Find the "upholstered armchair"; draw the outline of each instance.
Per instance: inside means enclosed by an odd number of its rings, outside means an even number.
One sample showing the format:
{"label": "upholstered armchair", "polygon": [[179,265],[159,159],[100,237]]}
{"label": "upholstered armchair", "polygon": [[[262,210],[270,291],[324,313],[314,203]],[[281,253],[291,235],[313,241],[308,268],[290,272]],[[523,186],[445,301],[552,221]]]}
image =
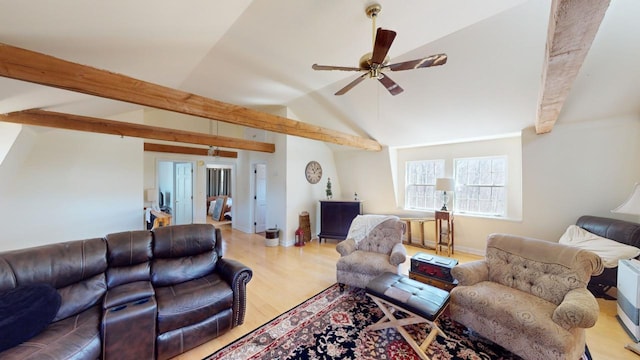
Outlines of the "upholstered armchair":
{"label": "upholstered armchair", "polygon": [[405,230],[405,223],[395,216],[373,215],[358,215],[353,221],[350,227],[347,239],[337,244],[336,249],[341,255],[337,263],[337,282],[343,290],[345,285],[364,288],[372,279],[385,272],[399,273],[399,267],[406,259],[406,249],[402,243],[402,236]]}
{"label": "upholstered armchair", "polygon": [[452,275],[459,281],[459,285],[451,291],[449,307],[452,319],[470,328],[480,335],[500,345],[527,360],[579,359],[585,351],[585,329],[595,325],[599,312],[598,304],[595,298],[586,288],[591,276],[600,274],[604,269],[600,257],[589,251],[553,242],[503,234],[493,234],[487,239],[486,259],[458,265],[452,269]]}

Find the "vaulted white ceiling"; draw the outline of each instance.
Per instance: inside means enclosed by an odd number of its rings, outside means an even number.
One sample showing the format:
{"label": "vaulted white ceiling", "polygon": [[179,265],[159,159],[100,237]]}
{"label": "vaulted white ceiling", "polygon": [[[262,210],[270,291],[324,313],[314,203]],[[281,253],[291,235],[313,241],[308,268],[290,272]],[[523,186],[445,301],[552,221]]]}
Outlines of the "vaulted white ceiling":
{"label": "vaulted white ceiling", "polygon": [[[369,78],[341,97],[332,94],[359,75],[347,72],[321,72],[310,69],[312,64],[357,66],[359,58],[372,48],[372,23],[363,10],[374,1],[308,0],[276,0],[194,1],[145,0],[77,1],[0,0],[0,42],[243,106],[287,105],[297,119],[332,129],[370,137],[384,145],[401,146],[497,136],[517,132],[534,124],[539,94],[551,0],[488,0],[484,1],[380,0],[382,8],[376,25],[398,32],[389,54],[392,62],[409,60],[446,52],[449,61],[443,66],[387,74],[406,90],[398,96],[392,96],[376,81]],[[640,113],[640,0],[613,0],[557,123]],[[35,108],[64,111],[93,116],[109,116],[136,106],[4,78],[0,78],[0,113]]]}

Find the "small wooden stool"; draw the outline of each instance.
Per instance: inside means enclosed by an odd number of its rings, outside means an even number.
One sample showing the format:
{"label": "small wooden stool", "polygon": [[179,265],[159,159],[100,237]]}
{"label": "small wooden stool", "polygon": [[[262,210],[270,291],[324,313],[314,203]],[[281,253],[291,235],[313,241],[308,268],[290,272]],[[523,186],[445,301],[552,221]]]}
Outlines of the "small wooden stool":
{"label": "small wooden stool", "polygon": [[[414,280],[402,275],[386,272],[370,281],[366,288],[366,292],[386,315],[375,324],[368,326],[365,330],[378,330],[393,327],[400,333],[419,356],[422,360],[430,360],[425,351],[438,334],[446,338],[444,332],[434,323],[449,303],[449,292]],[[425,340],[420,344],[417,343],[403,327],[409,325],[416,324],[424,322],[428,323],[431,329]],[[394,316],[395,311],[404,312],[409,317],[399,319]]]}

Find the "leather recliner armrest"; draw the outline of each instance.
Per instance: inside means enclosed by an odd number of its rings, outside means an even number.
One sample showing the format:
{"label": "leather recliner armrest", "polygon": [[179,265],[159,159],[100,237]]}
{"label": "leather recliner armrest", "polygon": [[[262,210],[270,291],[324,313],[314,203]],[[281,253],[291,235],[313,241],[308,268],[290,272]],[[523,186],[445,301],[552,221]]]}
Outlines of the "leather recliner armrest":
{"label": "leather recliner armrest", "polygon": [[138,300],[149,298],[155,295],[154,289],[150,281],[139,281],[117,286],[108,290],[103,299],[103,309],[107,309],[115,307]]}
{"label": "leather recliner armrest", "polygon": [[155,297],[151,296],[104,309],[100,327],[102,346],[103,350],[102,355],[102,360],[121,359],[155,359],[157,303]]}
{"label": "leather recliner armrest", "polygon": [[231,286],[234,295],[233,310],[234,315],[233,322],[233,326],[237,326],[243,323],[246,310],[246,284],[252,279],[252,270],[248,267],[236,260],[222,258],[217,261],[216,270],[225,281]]}

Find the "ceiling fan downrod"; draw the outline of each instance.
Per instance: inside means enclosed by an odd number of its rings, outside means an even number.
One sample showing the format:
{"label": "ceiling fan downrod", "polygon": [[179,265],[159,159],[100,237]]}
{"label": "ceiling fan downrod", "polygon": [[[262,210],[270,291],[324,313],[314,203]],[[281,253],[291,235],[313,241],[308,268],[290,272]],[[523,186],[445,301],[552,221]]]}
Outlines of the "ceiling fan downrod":
{"label": "ceiling fan downrod", "polygon": [[368,17],[372,19],[372,46],[375,45],[376,29],[376,19],[381,10],[381,5],[376,3],[373,4],[367,7],[365,11]]}

